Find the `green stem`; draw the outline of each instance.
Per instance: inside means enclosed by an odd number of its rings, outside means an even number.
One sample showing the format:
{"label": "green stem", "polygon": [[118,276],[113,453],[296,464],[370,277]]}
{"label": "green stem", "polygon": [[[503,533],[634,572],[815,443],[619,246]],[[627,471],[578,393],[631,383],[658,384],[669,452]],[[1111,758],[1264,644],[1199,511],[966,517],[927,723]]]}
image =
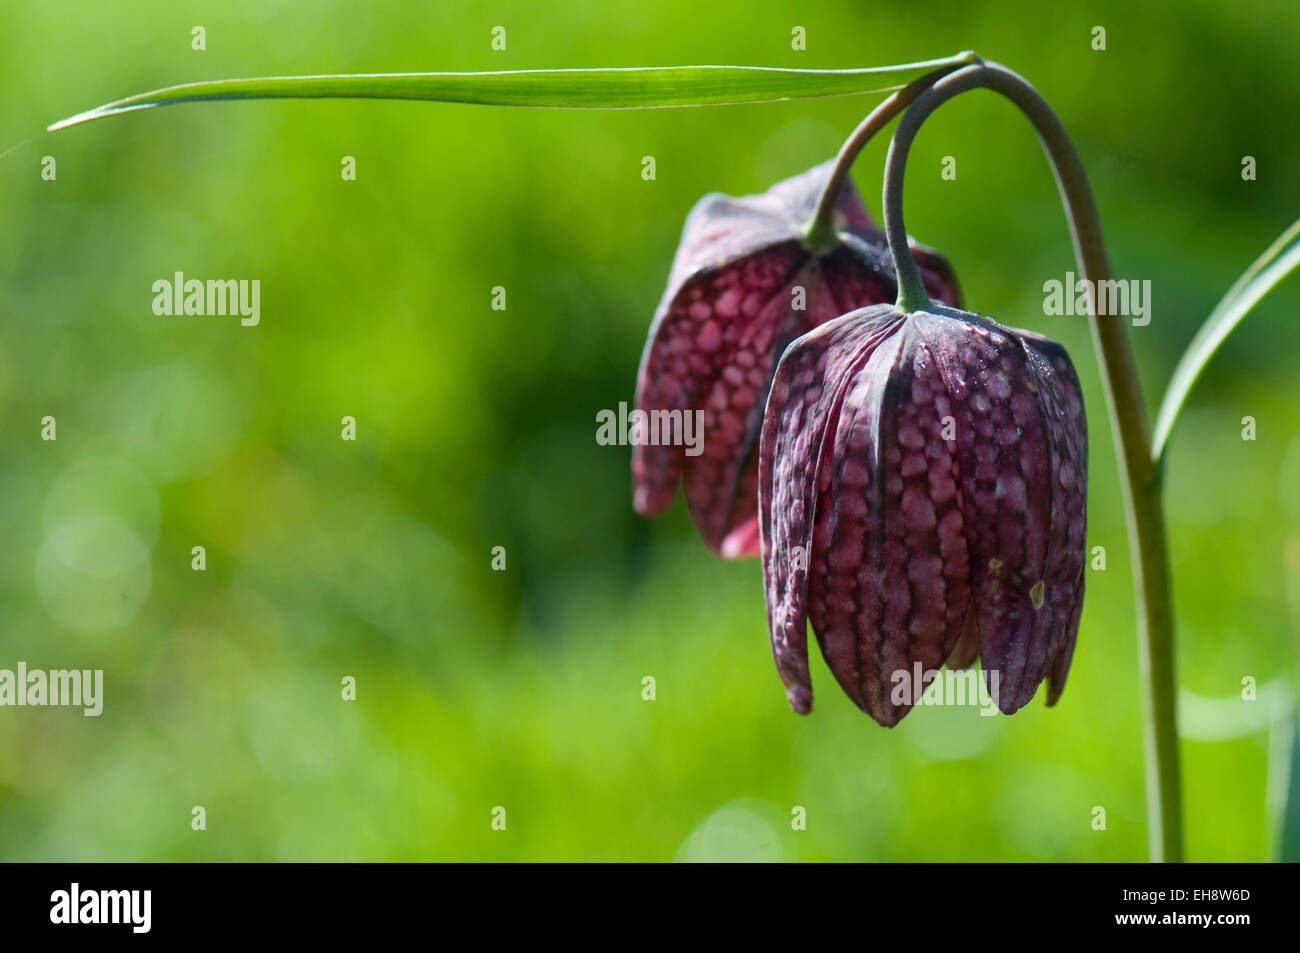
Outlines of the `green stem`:
{"label": "green stem", "polygon": [[[1150,453],[1150,428],[1130,342],[1119,317],[1092,315],[1090,321],[1117,453],[1133,562],[1143,702],[1150,854],[1152,861],[1181,862],[1183,854],[1181,798],[1176,720],[1176,692],[1173,624],[1160,469]],[[1026,79],[997,63],[981,63],[952,72],[919,96],[898,125],[886,163],[884,212],[886,229],[900,278],[899,306],[905,310],[916,289],[905,294],[905,275],[917,271],[906,240],[901,208],[903,167],[910,145],[923,120],[942,103],[966,90],[985,87],[1010,99],[1032,123],[1049,158],[1063,202],[1080,270],[1090,282],[1109,280],[1111,274],[1096,207],[1080,159],[1057,115]]]}
{"label": "green stem", "polygon": [[[880,130],[900,114],[939,79],[960,67],[963,63],[956,63],[922,76],[895,92],[875,107],[854,130],[839,150],[831,174],[823,188],[813,214],[805,229],[805,243],[811,248],[817,249],[829,246],[835,242],[833,213],[841,190],[847,180],[851,168],[860,152]],[[962,55],[966,64],[978,61],[977,55],[971,52]]]}
{"label": "green stem", "polygon": [[[917,131],[923,121],[943,100],[933,101],[933,94],[909,110],[904,117],[890,142],[885,165],[882,206],[885,231],[894,265],[898,290],[896,306],[906,314],[928,308],[931,304],[918,268],[910,249],[902,212],[903,184],[907,158]],[[974,66],[961,71],[978,70],[981,66]],[[923,103],[932,103],[926,108],[922,108]]]}

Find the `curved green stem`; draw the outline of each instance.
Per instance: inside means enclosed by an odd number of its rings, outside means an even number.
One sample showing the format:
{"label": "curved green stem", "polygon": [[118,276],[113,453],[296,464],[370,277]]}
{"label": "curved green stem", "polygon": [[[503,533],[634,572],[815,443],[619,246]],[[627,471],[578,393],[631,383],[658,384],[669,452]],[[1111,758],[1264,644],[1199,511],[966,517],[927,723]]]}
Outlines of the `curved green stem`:
{"label": "curved green stem", "polygon": [[[1183,852],[1179,758],[1176,728],[1176,695],[1173,624],[1160,469],[1150,453],[1150,428],[1130,343],[1119,317],[1092,314],[1090,321],[1117,452],[1133,562],[1141,677],[1144,687],[1144,726],[1150,854],[1152,861],[1181,861]],[[946,100],[970,89],[985,87],[1010,99],[1032,123],[1049,158],[1063,202],[1080,270],[1091,283],[1110,279],[1110,270],[1096,207],[1080,159],[1057,115],[1025,79],[997,63],[981,63],[952,72],[919,96],[898,125],[887,160],[884,210],[886,229],[900,278],[900,305],[905,311],[905,276],[917,270],[908,246],[901,212],[903,167],[911,142],[924,119]]]}
{"label": "curved green stem", "polygon": [[963,61],[926,74],[893,93],[870,112],[848,137],[838,152],[830,175],[820,194],[818,202],[805,230],[805,243],[812,248],[823,248],[834,242],[833,212],[840,192],[859,153],[879,131],[900,114],[939,79],[966,64],[977,62],[979,57],[972,51],[960,55]]}
{"label": "curved green stem", "polygon": [[[890,142],[885,165],[882,204],[884,227],[894,265],[898,291],[896,305],[905,314],[928,308],[931,303],[909,246],[902,210],[903,184],[907,158],[916,133],[924,119],[944,100],[935,98],[931,95],[907,112]],[[977,66],[968,69],[981,69]]]}

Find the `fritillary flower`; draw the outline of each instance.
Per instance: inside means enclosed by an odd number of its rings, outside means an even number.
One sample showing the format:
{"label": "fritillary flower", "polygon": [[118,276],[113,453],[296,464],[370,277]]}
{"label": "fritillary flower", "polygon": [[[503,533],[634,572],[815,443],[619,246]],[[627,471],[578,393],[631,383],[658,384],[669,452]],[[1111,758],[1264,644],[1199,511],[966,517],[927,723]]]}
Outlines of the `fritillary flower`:
{"label": "fritillary flower", "polygon": [[854,702],[882,725],[894,726],[920,695],[898,698],[898,674],[968,666],[979,654],[989,694],[1005,714],[1025,706],[1046,677],[1050,705],[1060,696],[1071,660],[1084,592],[1087,454],[1084,408],[1077,376],[1064,347],[1038,334],[1003,326],[986,317],[934,303],[909,315],[888,304],[863,308],[823,324],[785,349],[770,388],[759,455],[763,569],[770,635],[778,670],[793,710],[807,713],[813,703],[806,648],[809,621],[835,679]]}

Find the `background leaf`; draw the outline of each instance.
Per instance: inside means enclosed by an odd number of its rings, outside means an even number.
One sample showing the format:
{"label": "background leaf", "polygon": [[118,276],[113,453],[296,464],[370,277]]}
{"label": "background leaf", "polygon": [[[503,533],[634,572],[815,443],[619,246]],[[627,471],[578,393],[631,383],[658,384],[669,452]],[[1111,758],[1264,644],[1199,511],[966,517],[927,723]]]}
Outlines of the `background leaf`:
{"label": "background leaf", "polygon": [[1161,458],[1179,414],[1193,386],[1226,338],[1263,297],[1300,264],[1300,220],[1297,220],[1246,270],[1214,309],[1190,344],[1175,369],[1157,417],[1153,447],[1153,459]]}
{"label": "background leaf", "polygon": [[794,69],[733,66],[696,66],[374,74],[347,74],[237,79],[182,84],[127,97],[54,123],[50,131],[121,113],[184,102],[281,98],[346,98],[401,99],[535,107],[627,109],[751,103],[875,92],[893,89],[936,69],[975,61],[975,53],[966,52],[951,57],[893,66],[838,70]]}

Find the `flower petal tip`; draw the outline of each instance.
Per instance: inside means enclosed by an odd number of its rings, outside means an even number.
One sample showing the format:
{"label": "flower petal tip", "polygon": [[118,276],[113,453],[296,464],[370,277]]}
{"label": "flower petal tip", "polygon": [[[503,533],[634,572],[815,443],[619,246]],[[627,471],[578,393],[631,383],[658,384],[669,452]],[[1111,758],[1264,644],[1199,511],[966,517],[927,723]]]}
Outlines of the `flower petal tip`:
{"label": "flower petal tip", "polygon": [[813,696],[810,688],[800,686],[796,686],[787,689],[787,699],[790,707],[796,714],[805,715],[811,713],[813,706]]}

